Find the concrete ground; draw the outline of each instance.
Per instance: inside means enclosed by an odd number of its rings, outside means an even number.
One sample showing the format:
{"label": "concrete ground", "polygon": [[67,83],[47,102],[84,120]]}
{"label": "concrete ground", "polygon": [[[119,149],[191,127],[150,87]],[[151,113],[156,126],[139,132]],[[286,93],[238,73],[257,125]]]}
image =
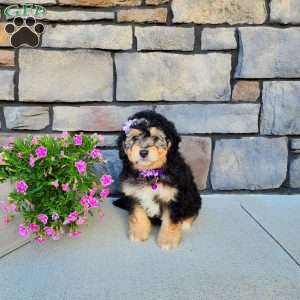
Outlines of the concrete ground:
{"label": "concrete ground", "polygon": [[[229,299],[296,300],[300,299],[300,196],[224,195],[208,195],[204,197],[203,209],[191,232],[185,234],[181,247],[170,252],[163,251],[156,245],[157,229],[155,227],[149,241],[139,244],[128,241],[126,234],[126,219],[127,213],[112,206],[110,200],[103,205],[106,216],[101,222],[95,218],[85,230],[85,234],[77,239],[66,238],[60,241],[40,245],[29,243],[0,258],[0,300],[8,300],[57,300],[73,299],[92,300],[148,300],[160,299],[164,300]],[[4,231],[0,231],[0,240],[4,238]]]}

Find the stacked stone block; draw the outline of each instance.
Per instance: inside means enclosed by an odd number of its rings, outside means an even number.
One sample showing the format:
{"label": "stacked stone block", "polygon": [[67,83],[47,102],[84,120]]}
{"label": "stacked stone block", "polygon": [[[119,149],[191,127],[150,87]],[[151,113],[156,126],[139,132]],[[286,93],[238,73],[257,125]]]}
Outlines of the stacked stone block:
{"label": "stacked stone block", "polygon": [[[149,109],[163,114],[175,123],[182,137],[181,151],[191,165],[200,190],[215,191],[299,191],[300,185],[300,31],[300,5],[298,0],[171,0],[33,0],[29,2],[44,5],[49,12],[41,20],[46,26],[39,49],[26,48],[14,49],[10,46],[9,37],[4,30],[6,20],[2,14],[0,21],[0,119],[1,123],[0,144],[9,136],[22,136],[27,133],[40,134],[55,134],[64,130],[75,132],[100,132],[106,136],[105,153],[110,160],[109,169],[116,177],[120,168],[116,146],[116,137],[127,117],[140,110]],[[0,0],[0,9],[16,2],[12,0]]]}

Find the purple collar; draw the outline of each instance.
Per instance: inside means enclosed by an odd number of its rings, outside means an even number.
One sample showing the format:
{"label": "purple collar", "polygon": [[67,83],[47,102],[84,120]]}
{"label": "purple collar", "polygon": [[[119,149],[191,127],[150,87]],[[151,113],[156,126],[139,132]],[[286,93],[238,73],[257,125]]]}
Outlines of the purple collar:
{"label": "purple collar", "polygon": [[153,191],[157,189],[158,187],[157,182],[158,184],[159,178],[159,177],[164,175],[165,173],[165,169],[163,168],[159,168],[157,169],[147,169],[139,172],[139,176],[145,178],[152,178],[152,180],[151,187]]}
{"label": "purple collar", "polygon": [[152,177],[157,177],[161,176],[165,174],[165,169],[163,168],[160,168],[156,169],[147,169],[139,172],[139,174],[140,176],[145,178]]}

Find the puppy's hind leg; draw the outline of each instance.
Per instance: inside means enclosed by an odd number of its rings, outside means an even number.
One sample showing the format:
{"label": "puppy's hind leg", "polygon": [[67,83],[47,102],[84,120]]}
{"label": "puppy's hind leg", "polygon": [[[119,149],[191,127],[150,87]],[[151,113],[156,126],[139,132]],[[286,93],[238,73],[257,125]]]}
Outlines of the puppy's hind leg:
{"label": "puppy's hind leg", "polygon": [[176,248],[180,244],[182,236],[182,224],[181,222],[177,223],[176,224],[171,221],[169,211],[167,208],[163,213],[162,219],[162,223],[158,239],[158,243],[161,248],[165,250],[170,250]]}
{"label": "puppy's hind leg", "polygon": [[192,217],[185,219],[182,223],[182,228],[184,231],[188,231],[191,230],[192,226],[192,225],[194,222],[196,218],[197,217]]}

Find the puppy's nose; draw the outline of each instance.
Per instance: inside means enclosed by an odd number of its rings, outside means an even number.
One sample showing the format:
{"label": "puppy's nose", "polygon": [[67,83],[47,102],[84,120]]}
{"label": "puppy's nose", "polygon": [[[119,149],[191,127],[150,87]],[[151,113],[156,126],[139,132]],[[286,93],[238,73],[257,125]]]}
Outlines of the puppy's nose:
{"label": "puppy's nose", "polygon": [[147,157],[147,156],[149,153],[149,151],[145,149],[141,150],[140,151],[140,156],[143,158]]}

